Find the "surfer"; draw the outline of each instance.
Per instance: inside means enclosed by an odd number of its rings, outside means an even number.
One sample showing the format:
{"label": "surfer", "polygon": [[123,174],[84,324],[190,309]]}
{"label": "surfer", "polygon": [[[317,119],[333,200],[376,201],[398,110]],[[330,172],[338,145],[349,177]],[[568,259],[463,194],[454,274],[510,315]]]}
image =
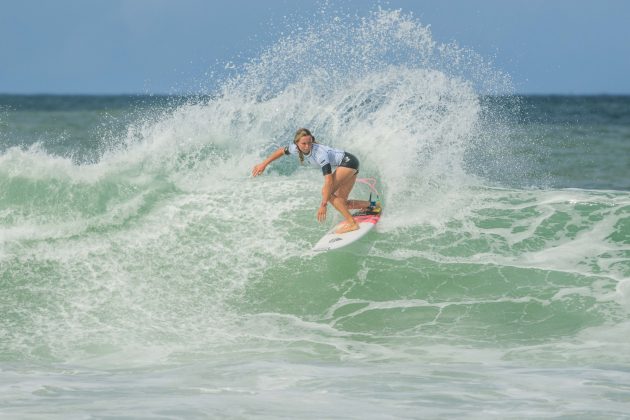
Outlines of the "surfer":
{"label": "surfer", "polygon": [[355,156],[347,152],[317,143],[309,130],[305,128],[300,128],[296,132],[292,143],[275,151],[264,161],[253,168],[252,173],[254,177],[262,174],[269,164],[284,155],[298,155],[301,163],[306,159],[310,163],[321,168],[324,178],[324,184],[322,190],[322,200],[317,212],[317,220],[322,223],[326,218],[328,202],[332,204],[335,208],[345,219],[346,223],[335,232],[342,233],[358,230],[359,226],[349,211],[351,209],[364,209],[370,207],[370,202],[361,200],[348,200],[349,195],[355,184],[359,170],[359,161]]}

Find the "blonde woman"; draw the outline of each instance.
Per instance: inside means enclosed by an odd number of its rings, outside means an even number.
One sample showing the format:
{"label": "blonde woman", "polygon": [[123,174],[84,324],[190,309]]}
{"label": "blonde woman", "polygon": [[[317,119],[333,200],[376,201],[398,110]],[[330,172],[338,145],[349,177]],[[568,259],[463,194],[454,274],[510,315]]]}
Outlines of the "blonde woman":
{"label": "blonde woman", "polygon": [[332,204],[335,208],[347,221],[335,233],[343,233],[357,230],[359,226],[350,213],[348,209],[364,209],[370,206],[370,201],[354,200],[348,200],[349,195],[355,184],[359,170],[359,161],[355,156],[347,152],[317,143],[309,130],[305,128],[299,128],[296,133],[292,143],[275,151],[264,161],[253,168],[252,173],[254,177],[262,174],[269,164],[284,155],[298,155],[301,163],[305,160],[314,165],[321,168],[324,178],[324,184],[322,190],[322,200],[317,212],[317,220],[323,222],[326,218],[328,202]]}

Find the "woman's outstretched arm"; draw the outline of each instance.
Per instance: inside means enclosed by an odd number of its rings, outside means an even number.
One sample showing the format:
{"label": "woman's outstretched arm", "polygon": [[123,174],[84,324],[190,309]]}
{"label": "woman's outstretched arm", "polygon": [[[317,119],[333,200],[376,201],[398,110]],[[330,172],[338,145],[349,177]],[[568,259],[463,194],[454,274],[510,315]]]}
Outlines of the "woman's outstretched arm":
{"label": "woman's outstretched arm", "polygon": [[281,157],[285,154],[283,146],[271,154],[266,160],[259,164],[254,166],[252,172],[252,176],[255,177],[263,173],[267,166],[272,162],[277,159]]}

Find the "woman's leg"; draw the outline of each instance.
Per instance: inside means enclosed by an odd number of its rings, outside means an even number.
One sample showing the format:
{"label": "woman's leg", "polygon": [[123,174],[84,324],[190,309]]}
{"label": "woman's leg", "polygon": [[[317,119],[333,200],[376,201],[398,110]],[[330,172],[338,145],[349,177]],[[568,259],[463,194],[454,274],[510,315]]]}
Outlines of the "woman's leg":
{"label": "woman's leg", "polygon": [[[356,226],[356,223],[349,212],[347,204],[347,196],[353,187],[356,177],[356,170],[350,168],[338,167],[333,174],[333,184],[332,193],[329,201],[346,220],[347,224]],[[346,193],[345,198],[342,194]]]}
{"label": "woman's leg", "polygon": [[[356,182],[357,176],[356,171],[349,168],[339,167],[333,175],[333,195],[337,197],[345,200],[347,209],[363,209],[370,206],[370,202],[366,200],[349,200],[348,198]],[[343,182],[335,182],[335,174],[341,170],[342,172],[346,172],[349,170],[354,172],[348,176],[343,173],[339,175]],[[341,178],[345,175],[345,178]]]}
{"label": "woman's leg", "polygon": [[358,225],[354,220],[348,209],[364,208],[370,205],[368,201],[352,200],[348,201],[348,197],[352,190],[356,181],[357,173],[355,169],[343,167],[338,167],[333,174],[333,192],[330,201],[333,205],[342,215],[346,220],[347,224],[339,230],[339,233],[358,229]]}

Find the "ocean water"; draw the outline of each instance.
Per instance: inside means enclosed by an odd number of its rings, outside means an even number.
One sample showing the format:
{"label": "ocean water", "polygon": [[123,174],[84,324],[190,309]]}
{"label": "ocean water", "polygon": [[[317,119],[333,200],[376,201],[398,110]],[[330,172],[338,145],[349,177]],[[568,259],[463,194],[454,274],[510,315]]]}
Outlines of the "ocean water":
{"label": "ocean water", "polygon": [[[308,28],[289,33],[199,96],[0,96],[0,418],[414,418],[628,418],[630,404],[630,96],[516,96],[509,77],[470,50],[436,42],[426,25],[399,11],[378,10],[365,20],[325,14]],[[261,178],[250,178],[251,167],[280,145],[288,143],[299,126],[311,127],[320,142],[349,150],[360,158],[362,175],[378,178],[384,209],[383,221],[363,242],[338,252],[314,254],[309,249],[339,217],[332,214],[323,226],[314,218],[320,200],[321,174],[287,157],[274,163]],[[368,195],[357,185],[355,196]]]}

